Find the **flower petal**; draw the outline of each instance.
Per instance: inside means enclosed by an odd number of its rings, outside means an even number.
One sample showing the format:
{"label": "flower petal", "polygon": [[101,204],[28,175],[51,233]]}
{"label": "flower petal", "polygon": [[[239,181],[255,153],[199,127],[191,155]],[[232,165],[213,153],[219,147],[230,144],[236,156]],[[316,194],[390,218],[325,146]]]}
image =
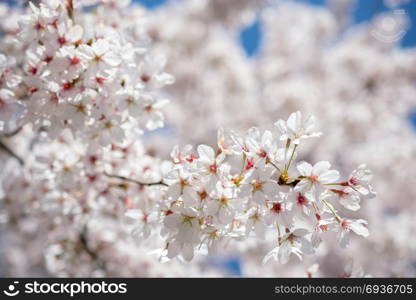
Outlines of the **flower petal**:
{"label": "flower petal", "polygon": [[297,168],[299,172],[302,176],[310,176],[312,173],[312,169],[313,169],[312,165],[304,161],[302,161],[297,164]]}

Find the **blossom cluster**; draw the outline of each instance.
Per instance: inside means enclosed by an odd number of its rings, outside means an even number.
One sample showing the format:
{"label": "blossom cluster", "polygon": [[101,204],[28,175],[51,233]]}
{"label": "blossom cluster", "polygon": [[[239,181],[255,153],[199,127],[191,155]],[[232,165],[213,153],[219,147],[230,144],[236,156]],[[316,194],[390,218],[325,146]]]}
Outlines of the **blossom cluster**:
{"label": "blossom cluster", "polygon": [[[1,262],[0,274],[20,276],[46,274],[64,276],[207,276],[207,269],[199,269],[201,261],[209,262],[213,257],[194,256],[192,264],[183,265],[177,258],[161,265],[157,259],[162,249],[163,261],[175,257],[190,259],[198,252],[206,252],[224,245],[218,255],[240,257],[244,276],[365,276],[358,264],[375,276],[414,276],[416,241],[413,234],[415,226],[411,213],[415,207],[415,138],[407,115],[414,109],[416,56],[414,49],[402,49],[373,35],[386,14],[343,32],[349,17],[345,14],[351,1],[331,1],[328,8],[284,1],[261,7],[265,1],[175,1],[150,12],[126,1],[68,1],[34,1],[36,8],[8,7],[0,2],[0,150],[1,160],[0,223],[5,225],[0,237]],[[242,132],[253,126],[264,129],[277,119],[298,110],[315,117],[326,134],[304,143],[291,133],[288,121],[279,121],[270,133],[251,128],[245,135],[220,130],[217,149],[202,145],[194,150],[190,146],[172,151],[173,165],[163,160],[175,144],[214,145],[218,126]],[[159,107],[146,119],[153,109],[137,106],[125,108],[120,96],[133,90],[138,95],[166,96],[173,101],[163,109],[167,129],[144,135],[134,135],[142,129],[162,126]],[[42,34],[24,35],[27,30],[35,32],[31,19],[42,11],[58,16],[71,32],[82,26],[82,43],[55,45],[57,28],[42,16],[46,28]],[[107,88],[93,87],[87,78],[97,66],[82,49],[90,49],[102,39],[109,43],[110,62],[115,59],[119,65],[101,65],[110,80]],[[73,70],[66,59],[68,47],[81,56],[81,81],[74,80],[75,96],[60,91],[58,109],[46,105],[45,99],[36,89],[49,95],[52,87],[61,86]],[[258,11],[264,35],[258,55],[248,59],[235,38],[242,26],[251,22]],[[175,77],[175,83],[166,87],[135,82],[137,69],[147,57]],[[335,239],[344,247],[350,234],[367,235],[365,220],[371,225],[371,237],[364,239],[352,239],[347,249],[340,249]],[[290,260],[287,264],[258,264],[267,252],[266,260],[274,257],[283,262],[294,256],[301,256],[303,261]],[[371,174],[363,163],[376,175],[377,202],[362,200],[375,195],[368,184]],[[107,132],[100,127],[102,114],[120,124]],[[86,104],[84,119],[72,112],[79,96]],[[51,49],[55,63],[36,62]],[[36,76],[31,75],[30,66],[33,62],[42,71]],[[258,154],[261,144],[266,148],[267,159]],[[354,270],[350,262],[342,269],[347,257],[354,257]],[[133,60],[125,48],[133,47],[136,54]],[[165,68],[159,54],[168,54]],[[333,168],[348,176],[338,179]],[[90,93],[100,101],[90,101]],[[25,164],[16,164],[16,157]],[[369,259],[375,255],[383,259]]]}
{"label": "blossom cluster", "polygon": [[[24,128],[9,146],[20,150],[19,155],[25,156],[23,168],[14,160],[7,160],[3,166],[0,222],[7,225],[7,237],[10,241],[3,257],[9,265],[20,265],[13,261],[18,260],[25,264],[26,270],[33,271],[39,265],[44,264],[45,271],[55,276],[171,276],[185,274],[182,266],[174,261],[169,264],[169,271],[148,253],[157,247],[158,236],[153,235],[146,245],[139,245],[130,235],[130,226],[128,222],[123,222],[125,210],[134,208],[146,212],[152,209],[161,196],[161,191],[157,188],[145,184],[160,181],[163,168],[169,168],[170,163],[164,162],[145,153],[141,141],[135,141],[134,135],[128,135],[125,143],[113,143],[109,149],[103,148],[91,153],[87,145],[74,139],[68,132],[57,140],[50,141],[44,132],[40,137],[34,138],[30,128]],[[185,273],[198,272],[198,263],[195,267]],[[34,241],[23,247],[16,246],[29,241]],[[25,275],[28,271],[21,273],[15,270],[16,274]],[[119,268],[120,264],[125,264],[125,268]],[[151,224],[158,228],[157,222]]]}
{"label": "blossom cluster", "polygon": [[[339,204],[354,212],[360,208],[360,200],[376,196],[370,184],[372,173],[362,164],[347,178],[340,181],[340,172],[330,169],[330,162],[320,161],[312,165],[304,161],[295,163],[301,142],[306,139],[319,136],[320,132],[316,132],[313,117],[304,119],[299,111],[291,114],[287,121],[280,120],[275,123],[275,130],[261,132],[256,128],[252,128],[243,136],[221,130],[218,134],[218,152],[206,145],[199,145],[195,153],[190,145],[181,150],[177,147],[171,152],[175,166],[163,181],[169,186],[160,206],[164,224],[162,234],[166,235],[166,257],[173,258],[180,255],[186,260],[192,260],[196,249],[203,249],[212,254],[220,245],[224,245],[233,240],[243,240],[252,234],[261,239],[265,238],[266,231],[270,228],[275,231],[276,247],[265,257],[265,261],[274,256],[282,263],[288,262],[290,255],[294,254],[301,258],[303,254],[312,254],[321,241],[322,234],[328,231],[337,231],[339,243],[343,247],[347,246],[351,232],[365,237],[369,235],[366,220],[341,217],[333,206]],[[146,236],[149,230],[144,227],[152,223],[157,215],[128,211],[128,216],[137,218]]]}
{"label": "blossom cluster", "polygon": [[[172,3],[153,11],[149,34],[157,47],[175,57],[166,67],[169,72],[175,73],[176,83],[168,87],[169,94],[175,99],[166,109],[172,136],[168,141],[163,135],[152,135],[147,141],[147,147],[162,156],[175,144],[215,144],[217,127],[232,128],[240,132],[252,126],[264,128],[276,119],[285,117],[296,109],[315,116],[321,128],[325,128],[325,135],[303,145],[303,156],[311,161],[329,160],[334,168],[345,174],[364,161],[377,177],[375,184],[378,195],[376,202],[368,201],[362,204],[359,214],[371,223],[372,233],[369,239],[353,241],[348,249],[341,251],[332,238],[312,256],[300,263],[285,266],[269,264],[261,267],[256,264],[269,245],[259,240],[230,245],[226,253],[239,253],[246,264],[246,276],[298,276],[304,272],[304,264],[320,263],[319,275],[338,276],[344,272],[334,261],[345,261],[345,257],[354,257],[355,264],[361,265],[366,271],[375,276],[412,276],[416,274],[412,263],[415,259],[416,239],[407,233],[414,231],[411,213],[416,207],[413,200],[416,196],[415,133],[408,116],[415,110],[416,87],[415,82],[416,53],[413,48],[400,48],[400,38],[387,42],[378,38],[383,32],[383,21],[401,25],[392,33],[405,31],[399,18],[405,18],[409,13],[395,15],[393,11],[374,16],[373,20],[359,24],[352,24],[353,1],[328,1],[328,7],[310,5],[293,1],[280,1],[259,10],[262,38],[256,55],[248,58],[234,39],[242,27],[232,30],[215,18],[208,19],[193,1],[182,1],[179,5]],[[166,27],[162,22],[168,15],[172,26]],[[381,260],[370,259],[375,250]],[[221,8],[225,10],[232,2],[241,2],[230,0]],[[398,223],[402,230],[397,231]]]}
{"label": "blossom cluster", "polygon": [[[107,146],[113,141],[121,142],[127,130],[154,129],[162,127],[164,118],[160,110],[168,101],[156,93],[158,89],[173,82],[173,77],[163,71],[166,62],[164,57],[153,55],[147,48],[147,37],[142,31],[143,25],[134,19],[141,17],[141,10],[131,10],[125,9],[130,1],[61,1],[41,1],[38,7],[30,2],[30,7],[18,20],[16,32],[8,32],[21,47],[21,51],[6,53],[0,57],[0,70],[2,82],[7,88],[1,90],[1,120],[5,131],[12,127],[17,128],[27,123],[32,124],[34,130],[46,131],[50,137],[57,138],[66,128],[75,136],[88,140],[91,145]],[[18,63],[15,68],[11,65],[14,61]]]}

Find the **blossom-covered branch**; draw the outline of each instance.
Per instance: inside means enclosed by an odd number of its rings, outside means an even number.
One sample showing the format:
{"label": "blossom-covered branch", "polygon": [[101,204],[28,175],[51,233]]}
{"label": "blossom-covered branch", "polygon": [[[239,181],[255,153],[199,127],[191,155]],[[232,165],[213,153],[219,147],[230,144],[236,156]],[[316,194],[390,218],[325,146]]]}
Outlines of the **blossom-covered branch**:
{"label": "blossom-covered branch", "polygon": [[[304,119],[299,111],[290,115],[288,121],[278,120],[273,131],[266,130],[262,133],[256,128],[252,128],[243,136],[220,130],[218,134],[218,152],[206,145],[200,145],[195,153],[190,145],[181,150],[177,147],[171,152],[175,166],[164,180],[168,185],[166,196],[159,202],[159,214],[163,219],[166,244],[166,257],[171,258],[181,255],[185,260],[192,260],[195,250],[205,248],[210,252],[233,239],[242,240],[253,234],[263,240],[267,230],[276,230],[276,247],[266,256],[264,262],[273,256],[282,263],[286,263],[292,253],[301,258],[303,254],[312,254],[321,241],[321,237],[325,232],[334,231],[338,233],[338,240],[342,247],[347,246],[351,232],[366,237],[369,233],[366,226],[367,222],[361,219],[349,219],[340,216],[333,205],[341,205],[348,209],[355,211],[359,209],[361,199],[372,198],[375,194],[370,184],[372,174],[363,164],[347,178],[341,181],[339,172],[330,168],[330,162],[322,161],[312,165],[304,161],[295,163],[303,140],[320,136],[316,131],[313,118]],[[146,225],[147,219],[141,214],[127,212],[128,217],[140,216],[141,228]]]}
{"label": "blossom-covered branch", "polygon": [[[337,246],[330,241],[332,234],[344,248],[352,235],[369,236],[367,220],[373,225],[373,208],[370,214],[362,204],[375,195],[370,183],[373,174],[360,162],[367,162],[385,176],[382,197],[388,198],[391,180],[408,182],[393,165],[407,166],[413,151],[390,151],[390,159],[372,159],[381,144],[367,142],[385,138],[370,122],[372,118],[397,129],[394,136],[404,133],[395,127],[399,122],[382,122],[393,111],[404,110],[405,105],[391,105],[394,93],[381,83],[397,78],[394,85],[402,87],[400,95],[412,95],[412,60],[402,53],[375,76],[371,71],[374,67],[358,68],[369,63],[351,50],[353,45],[365,45],[365,52],[382,62],[385,48],[371,43],[358,32],[352,41],[340,41],[334,47],[323,47],[323,40],[331,35],[329,13],[311,12],[299,5],[265,6],[262,16],[266,25],[264,55],[249,61],[232,36],[225,33],[253,20],[256,10],[266,1],[187,1],[150,12],[128,1],[96,0],[40,0],[23,7],[6,8],[0,3],[0,134],[9,138],[0,147],[10,155],[2,161],[0,223],[6,224],[7,245],[5,260],[16,270],[43,267],[45,273],[60,276],[137,276],[206,275],[206,263],[200,269],[201,254],[213,254],[219,248],[228,254],[236,254],[255,266],[253,274],[280,274],[305,268],[300,264],[286,264],[294,257],[325,261],[324,254],[340,259],[342,254],[325,249]],[[196,149],[189,145],[173,148],[170,161],[164,160],[173,144],[198,143]],[[324,136],[317,132],[314,117],[304,118],[313,113],[326,131]],[[293,20],[308,20],[295,28],[302,38],[293,39]],[[344,84],[350,73],[360,75],[360,82]],[[286,265],[274,264],[259,266],[262,256],[265,263],[272,257]],[[362,276],[349,265],[345,276]],[[215,148],[215,134],[220,127],[232,128],[236,131],[219,130]],[[163,130],[147,133],[163,126],[166,117],[167,125]],[[359,101],[372,93],[373,101]],[[318,269],[310,267],[306,272],[310,276]],[[323,48],[327,51],[324,57],[316,56]],[[305,55],[303,42],[312,50]],[[324,238],[329,241],[324,248],[319,246]],[[384,234],[372,229],[372,237]],[[24,165],[15,163],[20,157],[24,158]],[[184,265],[181,258],[194,263]],[[395,73],[407,74],[404,79]]]}
{"label": "blossom-covered branch", "polygon": [[167,184],[162,181],[146,183],[145,182],[141,182],[137,180],[123,176],[111,174],[105,173],[105,175],[109,177],[114,178],[120,179],[120,180],[134,183],[140,186],[145,186],[162,185],[167,186]]}

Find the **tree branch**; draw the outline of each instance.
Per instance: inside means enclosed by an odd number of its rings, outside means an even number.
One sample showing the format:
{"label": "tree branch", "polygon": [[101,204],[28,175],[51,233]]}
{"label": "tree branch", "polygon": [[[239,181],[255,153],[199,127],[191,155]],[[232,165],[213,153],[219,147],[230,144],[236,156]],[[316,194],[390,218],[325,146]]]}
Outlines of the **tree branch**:
{"label": "tree branch", "polygon": [[134,183],[141,186],[151,186],[156,185],[169,186],[161,180],[157,182],[146,183],[130,178],[123,176],[111,174],[104,172],[104,175],[111,178],[116,178],[120,180],[129,182]]}
{"label": "tree branch", "polygon": [[13,157],[18,160],[18,162],[22,165],[24,165],[24,160],[10,149],[9,147],[0,140],[0,150],[2,150],[6,153],[12,157]]}
{"label": "tree branch", "polygon": [[24,127],[19,127],[13,131],[6,133],[2,134],[2,136],[6,137],[10,138],[8,137],[12,137],[19,133],[22,129]]}
{"label": "tree branch", "polygon": [[101,259],[97,253],[89,247],[87,240],[87,229],[85,225],[82,231],[79,236],[79,240],[85,251],[91,258],[92,259],[96,262],[97,266],[104,270],[106,270],[106,266],[105,261]]}

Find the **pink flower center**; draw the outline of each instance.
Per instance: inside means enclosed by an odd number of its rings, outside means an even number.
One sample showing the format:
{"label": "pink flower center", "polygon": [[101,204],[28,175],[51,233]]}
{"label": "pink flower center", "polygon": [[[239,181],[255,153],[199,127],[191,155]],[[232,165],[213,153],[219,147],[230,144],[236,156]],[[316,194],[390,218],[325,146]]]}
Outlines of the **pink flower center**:
{"label": "pink flower center", "polygon": [[299,205],[306,205],[308,203],[308,199],[303,195],[299,193],[297,197],[297,201]]}
{"label": "pink flower center", "polygon": [[193,160],[198,158],[195,154],[191,154],[185,159],[189,162],[193,162]]}
{"label": "pink flower center", "polygon": [[255,192],[261,190],[262,190],[263,184],[263,182],[257,181],[253,183],[252,184],[253,188],[253,192]]}
{"label": "pink flower center", "polygon": [[96,81],[99,85],[103,85],[106,79],[103,77],[98,76],[96,77]]}
{"label": "pink flower center", "polygon": [[254,158],[248,158],[246,161],[246,165],[245,170],[248,170],[254,167]]}
{"label": "pink flower center", "polygon": [[47,63],[51,62],[53,59],[53,57],[48,55],[47,56],[43,58],[43,61]]}
{"label": "pink flower center", "polygon": [[38,68],[35,66],[30,66],[29,71],[32,75],[36,75],[38,71]]}
{"label": "pink flower center", "polygon": [[278,202],[274,202],[272,207],[271,210],[276,213],[280,213],[283,212],[283,208],[282,203]]}
{"label": "pink flower center", "polygon": [[39,22],[38,21],[35,25],[35,29],[38,31],[45,29],[44,28],[44,26]]}
{"label": "pink flower center", "polygon": [[327,231],[328,229],[328,225],[327,224],[323,224],[319,226],[320,229],[324,231]]}
{"label": "pink flower center", "polygon": [[352,185],[356,185],[360,182],[359,181],[357,178],[353,177],[349,179],[349,183]]}
{"label": "pink flower center", "polygon": [[153,106],[151,105],[146,105],[144,108],[145,111],[147,112],[151,112],[153,110]]}
{"label": "pink flower center", "polygon": [[267,152],[266,151],[262,149],[258,154],[259,157],[266,158],[267,156]]}
{"label": "pink flower center", "polygon": [[200,192],[198,192],[198,194],[201,200],[204,200],[208,195],[208,193],[204,190]]}
{"label": "pink flower center", "polygon": [[60,45],[62,45],[66,44],[67,40],[66,40],[65,36],[59,36],[57,40]]}
{"label": "pink flower center", "polygon": [[78,57],[73,57],[71,58],[70,59],[70,64],[72,65],[76,65],[82,60]]}
{"label": "pink flower center", "polygon": [[145,213],[144,212],[143,218],[143,222],[147,223],[149,214]]}
{"label": "pink flower center", "polygon": [[210,172],[212,173],[216,173],[217,171],[217,165],[218,164],[214,163],[210,165],[209,168]]}
{"label": "pink flower center", "polygon": [[98,158],[97,156],[93,155],[92,154],[89,158],[89,160],[91,164],[95,164],[97,162]]}
{"label": "pink flower center", "polygon": [[64,82],[62,85],[63,90],[65,91],[70,90],[73,86],[71,82]]}
{"label": "pink flower center", "polygon": [[32,93],[34,93],[38,91],[38,88],[36,87],[32,87],[28,90]]}
{"label": "pink flower center", "polygon": [[143,74],[140,78],[142,82],[146,83],[150,81],[150,76],[145,74]]}
{"label": "pink flower center", "polygon": [[97,175],[95,174],[89,174],[91,175],[86,175],[88,176],[88,180],[91,182],[92,182],[96,181],[97,177]]}
{"label": "pink flower center", "polygon": [[318,180],[318,176],[313,174],[309,177],[309,180],[312,182],[317,182]]}

